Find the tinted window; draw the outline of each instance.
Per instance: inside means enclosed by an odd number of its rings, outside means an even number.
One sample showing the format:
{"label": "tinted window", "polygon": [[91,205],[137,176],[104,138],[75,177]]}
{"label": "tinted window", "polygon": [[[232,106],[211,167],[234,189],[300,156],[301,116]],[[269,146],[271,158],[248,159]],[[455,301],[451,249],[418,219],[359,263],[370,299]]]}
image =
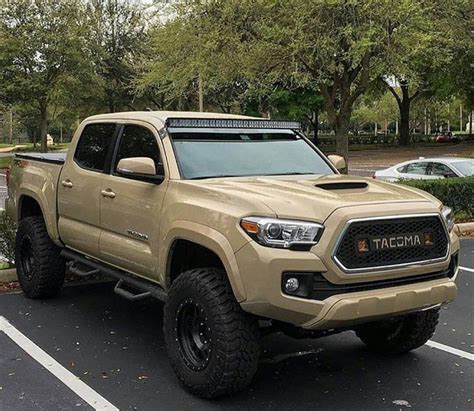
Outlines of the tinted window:
{"label": "tinted window", "polygon": [[456,175],[449,167],[444,164],[440,163],[431,163],[428,172],[428,174],[432,175],[441,176],[452,177],[456,177]]}
{"label": "tinted window", "polygon": [[426,175],[426,173],[427,163],[410,163],[412,164],[408,164],[406,168],[406,173],[411,174],[422,175]]}
{"label": "tinted window", "polygon": [[292,131],[284,132],[264,132],[253,130],[242,132],[237,130],[233,132],[172,132],[171,135],[182,175],[185,179],[195,179],[219,177],[290,175],[332,175],[334,171],[314,149]]}
{"label": "tinted window", "polygon": [[156,171],[162,169],[159,150],[155,135],[149,130],[140,126],[125,126],[121,139],[115,163],[115,170],[119,161],[124,158],[137,157],[147,157],[153,159],[155,162]]}
{"label": "tinted window", "polygon": [[96,171],[103,171],[108,150],[112,141],[116,125],[112,123],[106,124],[94,124],[86,126],[83,131],[79,140],[74,157],[76,163],[82,167]]}

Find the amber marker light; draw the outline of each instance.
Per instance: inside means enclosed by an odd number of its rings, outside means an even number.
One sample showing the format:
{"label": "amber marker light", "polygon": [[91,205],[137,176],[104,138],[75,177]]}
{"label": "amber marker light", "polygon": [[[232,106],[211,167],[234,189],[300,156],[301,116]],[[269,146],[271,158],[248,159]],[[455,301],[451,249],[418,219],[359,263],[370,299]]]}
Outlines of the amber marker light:
{"label": "amber marker light", "polygon": [[244,220],[243,219],[240,223],[241,227],[249,234],[257,234],[259,231],[259,227],[257,223],[252,221]]}

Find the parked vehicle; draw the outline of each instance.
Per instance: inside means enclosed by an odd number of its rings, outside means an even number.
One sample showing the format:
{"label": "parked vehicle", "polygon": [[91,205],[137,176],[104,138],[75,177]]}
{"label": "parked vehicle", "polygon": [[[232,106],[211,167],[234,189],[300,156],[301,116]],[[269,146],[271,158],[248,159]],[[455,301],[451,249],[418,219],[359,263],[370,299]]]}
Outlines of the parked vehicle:
{"label": "parked vehicle", "polygon": [[382,170],[376,171],[374,175],[375,179],[394,182],[404,179],[436,179],[456,177],[465,177],[474,175],[474,159],[457,157],[451,157],[429,158],[420,157],[419,159],[407,161]]}
{"label": "parked vehicle", "polygon": [[101,273],[118,280],[114,291],[131,300],[154,297],[164,302],[164,334],[170,361],[180,381],[194,394],[208,398],[238,391],[248,386],[258,366],[260,336],[279,330],[295,338],[321,337],[353,329],[370,350],[386,353],[403,353],[420,347],[434,334],[440,306],[455,299],[459,244],[451,210],[428,194],[415,189],[359,177],[339,175],[338,169],[346,168],[343,157],[326,157],[301,133],[299,124],[223,114],[170,112],[130,112],[93,116],[82,122],[75,134],[68,154],[16,154],[9,180],[7,211],[17,221],[16,258],[19,281],[27,298],[47,298],[57,295],[64,283],[65,268],[81,276]]}
{"label": "parked vehicle", "polygon": [[451,132],[441,132],[436,135],[435,134],[434,140],[438,143],[460,143],[461,141],[462,140]]}

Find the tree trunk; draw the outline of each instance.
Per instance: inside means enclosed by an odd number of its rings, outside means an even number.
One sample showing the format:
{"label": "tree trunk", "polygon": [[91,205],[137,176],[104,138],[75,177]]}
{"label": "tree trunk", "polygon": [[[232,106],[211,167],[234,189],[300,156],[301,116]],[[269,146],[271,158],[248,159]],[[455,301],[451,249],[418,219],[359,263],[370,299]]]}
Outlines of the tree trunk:
{"label": "tree trunk", "polygon": [[113,99],[111,97],[108,101],[109,113],[115,113],[116,109],[115,108],[115,103]]}
{"label": "tree trunk", "polygon": [[43,152],[47,152],[47,124],[48,120],[47,109],[47,104],[45,103],[41,103],[40,108],[40,131],[41,147],[41,151]]}
{"label": "tree trunk", "polygon": [[472,128],[473,120],[473,110],[471,110],[469,118],[469,141],[472,137],[473,127]]}
{"label": "tree trunk", "polygon": [[349,149],[349,125],[350,113],[346,116],[340,114],[340,118],[335,128],[336,146],[336,153],[344,158],[346,162],[346,167],[343,171],[342,169],[341,172],[348,175],[348,167],[349,161],[348,157]]}
{"label": "tree trunk", "polygon": [[13,143],[13,112],[11,108],[10,107],[9,114],[9,144],[12,145]]}
{"label": "tree trunk", "polygon": [[314,137],[313,141],[316,146],[319,144],[319,110],[315,110],[313,116],[313,125]]}
{"label": "tree trunk", "polygon": [[410,113],[410,99],[404,98],[399,105],[400,112],[399,141],[399,145],[406,146],[410,145],[410,131],[409,127]]}

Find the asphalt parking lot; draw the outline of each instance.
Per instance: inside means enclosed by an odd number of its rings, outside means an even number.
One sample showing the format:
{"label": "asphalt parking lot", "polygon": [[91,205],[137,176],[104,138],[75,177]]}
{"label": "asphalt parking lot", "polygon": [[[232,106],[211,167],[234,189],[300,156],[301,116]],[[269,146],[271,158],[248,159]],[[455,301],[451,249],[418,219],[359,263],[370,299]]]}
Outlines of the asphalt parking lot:
{"label": "asphalt parking lot", "polygon": [[[391,410],[415,409],[424,410],[474,410],[474,371],[472,354],[474,350],[474,239],[462,241],[461,265],[469,270],[462,270],[458,278],[459,294],[455,302],[443,308],[440,323],[432,341],[442,344],[442,349],[425,346],[402,357],[386,357],[369,353],[361,342],[350,332],[318,340],[294,340],[278,333],[263,339],[263,354],[258,372],[250,388],[236,396],[209,401],[194,398],[180,387],[168,362],[162,334],[162,304],[154,301],[133,303],[114,295],[110,282],[66,287],[57,299],[46,301],[28,301],[21,293],[0,295],[0,410],[44,410],[103,409],[142,410],[173,409],[286,409]],[[86,401],[96,404],[92,408]]]}

